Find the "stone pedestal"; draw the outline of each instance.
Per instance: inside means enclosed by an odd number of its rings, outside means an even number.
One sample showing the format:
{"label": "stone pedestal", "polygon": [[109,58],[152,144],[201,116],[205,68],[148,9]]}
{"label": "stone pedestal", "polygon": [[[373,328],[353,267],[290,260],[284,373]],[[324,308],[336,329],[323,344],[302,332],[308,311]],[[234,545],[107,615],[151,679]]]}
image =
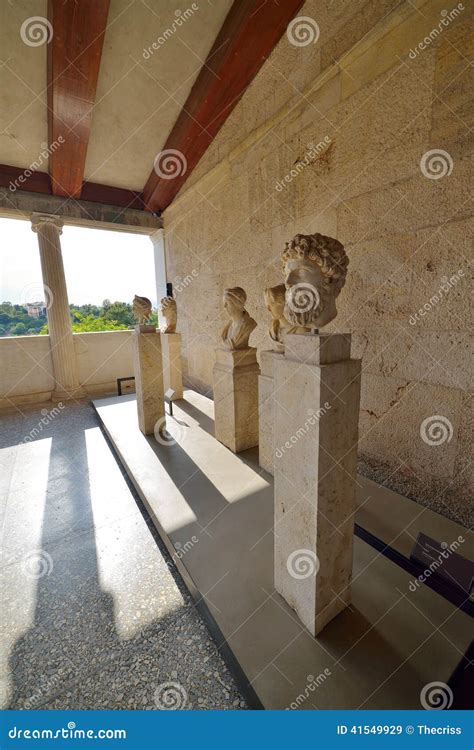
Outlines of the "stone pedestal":
{"label": "stone pedestal", "polygon": [[177,333],[161,333],[161,339],[163,363],[163,380],[165,393],[171,387],[175,392],[173,400],[183,398],[182,364],[181,361],[181,334]]}
{"label": "stone pedestal", "polygon": [[165,417],[164,402],[163,377],[161,342],[161,335],[159,331],[143,332],[137,327],[133,334],[133,353],[135,382],[139,428],[144,435],[152,435],[159,420],[164,424]]}
{"label": "stone pedestal", "polygon": [[261,373],[259,377],[259,465],[269,473],[273,475],[274,471],[274,464],[276,447],[274,437],[275,404],[274,389],[274,363],[285,355],[283,352],[269,350],[260,352]]}
{"label": "stone pedestal", "polygon": [[361,362],[350,358],[350,335],[343,334],[299,335],[289,335],[285,355],[274,363],[275,383],[278,399],[275,403],[275,442],[279,445],[274,462],[275,490],[275,586],[313,636],[350,603],[354,520]]}
{"label": "stone pedestal", "polygon": [[258,445],[258,377],[260,372],[256,357],[256,348],[251,347],[233,351],[223,348],[216,349],[216,361],[213,371],[213,380],[215,415],[215,438],[236,453]]}
{"label": "stone pedestal", "polygon": [[79,382],[69,306],[60,239],[63,223],[59,216],[34,214],[32,218],[32,230],[37,233],[43,282],[52,360],[55,382],[55,389],[52,394],[52,399],[56,401],[83,397],[87,394]]}

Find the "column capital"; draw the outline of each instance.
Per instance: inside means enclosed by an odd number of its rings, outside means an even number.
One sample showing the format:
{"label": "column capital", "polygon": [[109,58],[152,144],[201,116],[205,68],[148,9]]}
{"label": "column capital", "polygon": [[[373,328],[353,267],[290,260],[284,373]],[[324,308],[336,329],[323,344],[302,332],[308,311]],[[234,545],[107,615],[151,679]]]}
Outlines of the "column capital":
{"label": "column capital", "polygon": [[31,227],[33,232],[38,232],[38,229],[45,224],[49,224],[55,226],[59,230],[57,234],[62,234],[62,228],[64,224],[63,220],[58,215],[54,215],[33,213],[31,219]]}

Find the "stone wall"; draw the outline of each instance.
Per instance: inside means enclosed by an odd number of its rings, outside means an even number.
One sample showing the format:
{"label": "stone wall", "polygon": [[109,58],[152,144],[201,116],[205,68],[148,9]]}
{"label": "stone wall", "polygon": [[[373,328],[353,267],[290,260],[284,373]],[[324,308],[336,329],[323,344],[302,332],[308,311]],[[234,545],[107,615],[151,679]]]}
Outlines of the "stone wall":
{"label": "stone wall", "polygon": [[[173,282],[178,303],[187,383],[204,390],[211,390],[214,351],[224,319],[221,309],[221,293],[226,286],[242,285],[248,293],[248,310],[260,325],[250,342],[267,349],[269,316],[264,307],[263,288],[282,282],[278,259],[286,241],[296,233],[327,232],[344,243],[350,259],[348,279],[338,302],[339,316],[328,329],[353,333],[353,355],[364,358],[360,427],[360,469],[364,474],[466,525],[474,520],[469,498],[469,447],[473,440],[469,407],[468,306],[471,206],[469,202],[469,177],[472,173],[472,70],[469,64],[473,35],[472,7],[442,2],[308,1],[299,13],[317,21],[320,36],[315,44],[296,48],[285,35],[217,136],[176,200],[164,215],[168,279]],[[431,149],[443,149],[440,173],[432,175],[429,158],[422,170],[420,160]],[[425,419],[432,417],[441,425],[440,435],[421,429]]]}

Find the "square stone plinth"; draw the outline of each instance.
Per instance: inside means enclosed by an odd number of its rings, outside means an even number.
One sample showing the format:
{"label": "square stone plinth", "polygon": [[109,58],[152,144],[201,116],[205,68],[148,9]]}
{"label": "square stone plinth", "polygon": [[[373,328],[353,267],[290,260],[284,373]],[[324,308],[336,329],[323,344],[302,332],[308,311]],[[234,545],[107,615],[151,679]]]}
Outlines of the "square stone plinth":
{"label": "square stone plinth", "polygon": [[269,473],[273,475],[274,471],[274,461],[276,448],[274,438],[274,430],[275,408],[274,401],[275,397],[274,390],[274,364],[276,360],[283,357],[285,353],[270,350],[260,352],[261,373],[258,380],[259,386],[259,465]]}
{"label": "square stone plinth", "polygon": [[133,356],[138,419],[139,427],[142,433],[146,435],[152,435],[159,420],[164,420],[165,416],[164,405],[163,372],[161,342],[161,335],[157,330],[145,333],[135,330],[133,336]]}
{"label": "square stone plinth", "polygon": [[170,388],[175,392],[172,400],[183,399],[182,363],[181,356],[181,333],[161,333],[161,338],[163,365],[163,375],[164,393]]}
{"label": "square stone plinth", "polygon": [[[275,496],[275,587],[293,609],[313,636],[350,603],[355,502],[359,407],[360,397],[360,360],[340,359],[350,348],[350,336],[336,334],[324,336],[324,342],[318,341],[319,336],[311,334],[307,336],[290,336],[298,342],[286,349],[285,356],[274,362],[275,390],[279,393],[275,405],[275,442],[279,446],[274,459]],[[314,364],[317,359],[325,364]]]}
{"label": "square stone plinth", "polygon": [[216,361],[213,371],[213,383],[215,410],[215,437],[232,451],[236,453],[258,445],[259,436],[258,431],[258,378],[260,371],[256,357],[256,348],[250,348],[240,350],[216,349]]}

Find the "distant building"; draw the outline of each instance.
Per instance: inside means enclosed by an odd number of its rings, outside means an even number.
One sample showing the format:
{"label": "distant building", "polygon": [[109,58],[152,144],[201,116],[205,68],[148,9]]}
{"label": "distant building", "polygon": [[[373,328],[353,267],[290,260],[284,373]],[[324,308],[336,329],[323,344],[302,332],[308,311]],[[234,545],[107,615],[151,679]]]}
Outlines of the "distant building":
{"label": "distant building", "polygon": [[26,303],[25,308],[26,306],[28,316],[37,319],[46,315],[46,306],[44,302],[35,302],[33,303]]}

